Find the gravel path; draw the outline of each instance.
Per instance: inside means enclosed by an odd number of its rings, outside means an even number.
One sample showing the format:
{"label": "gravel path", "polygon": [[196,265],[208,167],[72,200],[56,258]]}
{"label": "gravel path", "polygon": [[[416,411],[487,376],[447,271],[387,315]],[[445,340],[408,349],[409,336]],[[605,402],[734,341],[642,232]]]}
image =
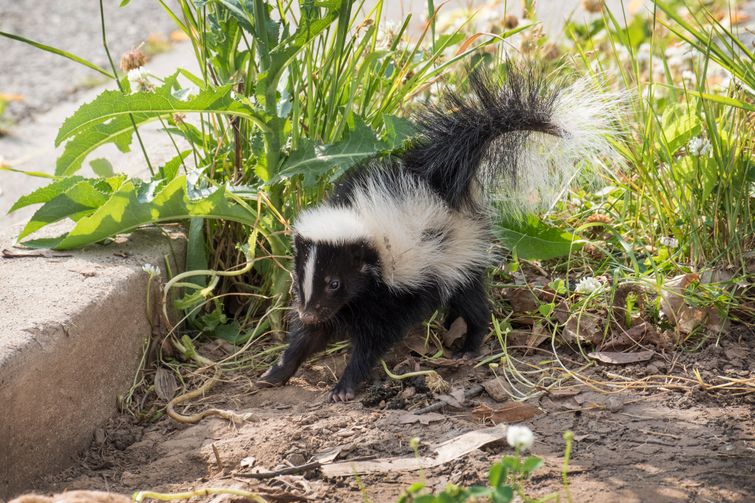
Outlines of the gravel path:
{"label": "gravel path", "polygon": [[[19,42],[0,37],[0,92],[24,95],[24,101],[10,103],[6,112],[8,118],[15,121],[26,119],[31,115],[48,110],[60,102],[76,96],[77,92],[104,82],[98,73],[73,62]],[[0,4],[0,30],[23,36],[48,45],[59,47],[104,67],[109,67],[101,42],[98,0],[2,0]],[[156,0],[133,0],[125,7],[119,8],[119,0],[104,0],[109,45],[114,59],[119,59],[122,53],[138,45],[151,34],[166,36],[174,29],[174,24]]]}

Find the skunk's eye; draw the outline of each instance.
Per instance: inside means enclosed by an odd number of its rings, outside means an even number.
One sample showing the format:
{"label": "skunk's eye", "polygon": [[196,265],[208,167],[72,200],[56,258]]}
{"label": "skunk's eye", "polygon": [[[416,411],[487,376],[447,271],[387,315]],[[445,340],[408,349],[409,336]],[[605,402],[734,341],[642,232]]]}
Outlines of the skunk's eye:
{"label": "skunk's eye", "polygon": [[330,282],[328,286],[329,290],[334,291],[339,289],[340,287],[340,283],[338,280],[334,280]]}

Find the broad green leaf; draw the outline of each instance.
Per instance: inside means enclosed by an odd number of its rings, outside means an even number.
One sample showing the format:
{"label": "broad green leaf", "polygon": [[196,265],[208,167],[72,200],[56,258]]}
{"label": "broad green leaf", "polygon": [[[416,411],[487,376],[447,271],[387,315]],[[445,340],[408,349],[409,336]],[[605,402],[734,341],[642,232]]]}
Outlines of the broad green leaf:
{"label": "broad green leaf", "polygon": [[387,145],[389,150],[395,150],[403,146],[405,142],[416,135],[419,131],[416,125],[410,121],[406,119],[388,114],[384,114],[383,117],[385,132],[383,138]]}
{"label": "broad green leaf", "polygon": [[19,198],[10,209],[9,213],[30,205],[44,203],[49,201],[85,179],[84,177],[78,176],[72,176],[70,177],[62,178],[54,181],[48,185],[37,189],[30,193]]}
{"label": "broad green leaf", "polygon": [[512,501],[514,495],[512,487],[508,486],[500,486],[495,489],[491,496],[492,503],[508,503]]}
{"label": "broad green leaf", "polygon": [[302,138],[301,146],[285,161],[281,170],[269,183],[272,184],[299,175],[304,175],[304,186],[311,186],[315,184],[318,178],[328,173],[332,173],[330,179],[334,180],[338,178],[350,168],[361,161],[388,149],[388,145],[377,137],[376,133],[360,120],[356,120],[354,129],[348,132],[342,141],[329,145],[317,145],[310,141]]}
{"label": "broad green leaf", "polygon": [[[124,94],[119,91],[104,91],[91,102],[83,105],[70,117],[65,120],[58,133],[56,140],[56,147],[65,140],[106,121],[133,114],[136,121],[142,122],[164,115],[177,113],[208,112],[241,116],[254,121],[265,127],[262,118],[251,108],[233,99],[231,94],[232,84],[202,90],[197,95],[185,100],[177,99],[171,92],[177,83],[177,73],[166,78],[163,85],[159,87],[153,92],[141,92],[130,94]],[[117,131],[107,131],[111,135],[117,134]]]}
{"label": "broad green leaf", "polygon": [[113,176],[114,173],[112,165],[107,159],[101,158],[90,161],[90,166],[94,173],[98,176],[103,178]]}
{"label": "broad green leaf", "polygon": [[28,246],[37,248],[48,247],[62,250],[81,247],[120,233],[128,232],[141,225],[199,217],[224,219],[251,225],[255,216],[241,206],[229,201],[223,187],[218,188],[202,199],[190,199],[187,194],[186,176],[180,175],[151,197],[146,189],[150,187],[137,180],[128,180],[91,214],[80,219],[69,233],[58,238],[33,240],[23,243]]}
{"label": "broad green leaf", "polygon": [[76,220],[92,212],[107,201],[108,195],[95,187],[96,180],[87,179],[79,182],[45,203],[35,213],[19,235],[19,240],[49,224],[67,218]]}
{"label": "broad green leaf", "polygon": [[[114,143],[121,152],[129,152],[133,133],[133,125],[128,115],[122,115],[105,124],[96,124],[82,131],[65,144],[64,151],[57,159],[55,174],[61,176],[67,176],[79,170],[87,156],[96,149],[108,143]],[[141,124],[152,118],[141,116],[134,116],[134,120],[137,124]]]}
{"label": "broad green leaf", "polygon": [[[187,270],[207,270],[209,267],[209,262],[204,234],[204,218],[191,218],[189,226],[186,254],[186,266]],[[207,286],[207,276],[194,276],[189,280],[202,287]]]}
{"label": "broad green leaf", "polygon": [[530,215],[526,220],[518,221],[508,219],[498,222],[494,227],[494,231],[497,237],[506,248],[516,252],[520,259],[537,260],[545,260],[569,255],[573,251],[578,250],[585,243],[576,235],[548,225],[534,215]]}
{"label": "broad green leaf", "polygon": [[500,463],[495,463],[490,469],[488,477],[488,481],[492,487],[496,487],[505,482],[507,475],[507,471],[504,466]]}
{"label": "broad green leaf", "polygon": [[[695,136],[701,133],[702,126],[698,118],[693,113],[684,113],[676,117],[672,109],[663,116],[663,121],[662,136],[666,143],[670,154],[676,153],[680,148],[684,146]],[[659,150],[665,150],[659,145]]]}
{"label": "broad green leaf", "polygon": [[543,465],[543,460],[536,456],[530,456],[523,462],[522,469],[526,476],[537,470],[541,466]]}

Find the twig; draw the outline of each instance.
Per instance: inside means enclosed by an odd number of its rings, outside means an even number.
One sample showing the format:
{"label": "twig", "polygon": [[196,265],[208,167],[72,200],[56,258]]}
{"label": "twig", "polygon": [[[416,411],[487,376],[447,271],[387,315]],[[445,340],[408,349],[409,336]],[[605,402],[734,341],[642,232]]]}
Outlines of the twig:
{"label": "twig", "polygon": [[[447,403],[441,400],[430,405],[413,412],[416,415],[424,414],[442,409]],[[464,396],[465,400],[479,395],[485,390],[480,384],[476,384],[469,389],[465,391]]]}
{"label": "twig", "polygon": [[234,475],[241,477],[257,479],[264,479],[273,478],[278,476],[296,474],[320,468],[323,465],[318,461],[313,462],[269,472],[255,473],[237,473]]}

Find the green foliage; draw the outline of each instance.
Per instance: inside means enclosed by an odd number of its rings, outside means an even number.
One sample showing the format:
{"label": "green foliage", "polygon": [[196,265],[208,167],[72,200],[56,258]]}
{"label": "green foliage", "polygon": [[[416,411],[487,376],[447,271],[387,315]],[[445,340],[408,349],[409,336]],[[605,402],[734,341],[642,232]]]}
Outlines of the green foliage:
{"label": "green foliage", "polygon": [[504,247],[516,253],[520,259],[533,260],[545,260],[567,256],[581,248],[584,242],[574,234],[549,225],[535,215],[529,215],[525,220],[502,219],[496,222],[494,230],[496,236]]}
{"label": "green foliage", "polygon": [[477,485],[465,488],[450,483],[445,489],[437,494],[422,494],[426,489],[426,485],[420,481],[411,485],[399,499],[397,503],[459,503],[471,501],[487,500],[496,503],[508,503],[514,500],[515,494],[527,502],[546,501],[549,497],[539,500],[526,497],[523,486],[525,481],[543,464],[543,460],[536,456],[529,456],[523,460],[518,455],[514,456],[506,456],[499,462],[492,465],[488,474],[488,486]]}

